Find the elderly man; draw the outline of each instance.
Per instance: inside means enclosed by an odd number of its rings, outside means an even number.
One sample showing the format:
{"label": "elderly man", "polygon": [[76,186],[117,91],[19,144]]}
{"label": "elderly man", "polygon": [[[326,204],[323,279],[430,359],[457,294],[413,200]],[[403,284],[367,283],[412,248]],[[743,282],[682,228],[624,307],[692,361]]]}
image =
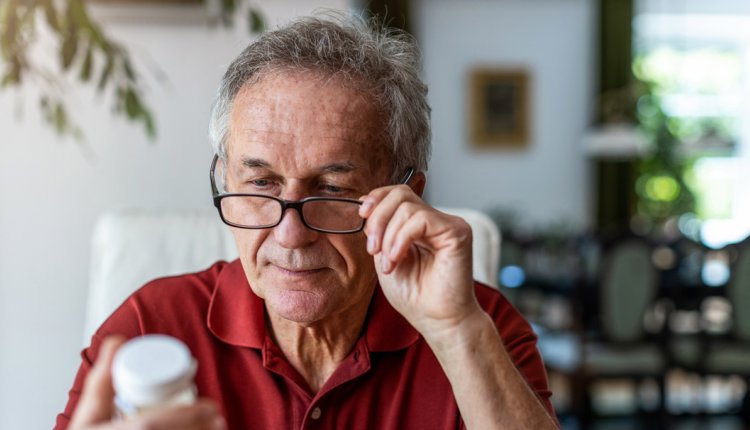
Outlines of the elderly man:
{"label": "elderly man", "polygon": [[[406,36],[372,28],[357,18],[305,18],[262,36],[233,62],[224,76],[211,119],[211,137],[217,154],[210,169],[214,200],[223,221],[230,226],[239,250],[239,261],[217,263],[204,272],[156,280],[137,291],[102,325],[87,348],[65,412],[58,417],[57,429],[118,428],[242,429],[361,428],[480,429],[497,428],[537,429],[556,428],[546,377],[531,328],[499,293],[472,280],[471,230],[464,220],[438,212],[421,200],[429,151],[429,110],[415,46]],[[165,333],[185,341],[199,362],[196,384],[202,400],[193,406],[163,409],[132,421],[110,423],[113,397],[110,370],[113,353],[123,339],[148,333]]]}

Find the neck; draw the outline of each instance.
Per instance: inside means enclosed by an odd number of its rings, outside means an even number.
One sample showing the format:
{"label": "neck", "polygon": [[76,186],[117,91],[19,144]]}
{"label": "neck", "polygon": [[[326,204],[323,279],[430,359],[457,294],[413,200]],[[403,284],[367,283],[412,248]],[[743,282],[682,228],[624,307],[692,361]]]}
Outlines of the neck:
{"label": "neck", "polygon": [[351,351],[361,334],[371,298],[371,294],[368,299],[320,321],[302,324],[285,319],[267,310],[271,335],[290,363],[307,382],[311,391],[317,393]]}

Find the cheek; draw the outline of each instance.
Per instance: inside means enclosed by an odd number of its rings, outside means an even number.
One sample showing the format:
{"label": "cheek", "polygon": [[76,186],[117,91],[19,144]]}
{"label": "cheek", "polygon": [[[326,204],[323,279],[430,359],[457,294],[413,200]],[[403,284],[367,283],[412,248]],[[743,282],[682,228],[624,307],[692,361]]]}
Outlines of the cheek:
{"label": "cheek", "polygon": [[373,257],[368,254],[366,250],[366,238],[362,232],[355,235],[343,235],[332,238],[331,243],[341,256],[346,267],[346,276],[350,279],[362,278],[374,272],[374,266]]}
{"label": "cheek", "polygon": [[268,230],[254,230],[231,228],[237,247],[239,256],[245,269],[247,277],[255,276],[255,269],[259,264],[258,259],[259,253],[258,251],[268,233]]}

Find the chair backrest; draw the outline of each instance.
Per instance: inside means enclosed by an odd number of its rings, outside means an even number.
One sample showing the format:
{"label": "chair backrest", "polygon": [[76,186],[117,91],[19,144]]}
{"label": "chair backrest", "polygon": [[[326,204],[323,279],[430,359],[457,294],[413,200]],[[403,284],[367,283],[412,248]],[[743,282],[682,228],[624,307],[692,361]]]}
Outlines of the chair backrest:
{"label": "chair backrest", "polygon": [[214,210],[176,211],[159,211],[129,210],[104,214],[99,220],[93,232],[90,272],[90,280],[84,336],[84,344],[88,344],[90,337],[101,324],[130,294],[150,280],[160,277],[198,271],[208,267],[214,262],[220,260],[234,260],[237,256],[235,242],[229,230],[225,227]]}
{"label": "chair backrest", "polygon": [[737,246],[738,252],[737,259],[732,268],[732,272],[730,280],[727,286],[727,296],[732,306],[733,324],[733,330],[735,337],[741,340],[750,340],[750,309],[748,308],[750,304],[750,239],[747,239]]}
{"label": "chair backrest", "polygon": [[607,337],[612,341],[627,342],[637,340],[643,336],[643,317],[649,305],[653,302],[658,284],[657,272],[652,263],[651,256],[651,247],[643,241],[635,238],[630,238],[622,241],[613,246],[605,256],[601,281],[601,305],[600,313],[604,331]]}
{"label": "chair backrest", "polygon": [[[189,211],[151,211],[135,210],[107,213],[99,219],[93,234],[90,279],[84,337],[84,345],[88,344],[91,336],[100,325],[131,293],[150,280],[160,277],[188,273],[205,269],[218,260],[232,260],[238,257],[234,240],[229,230],[220,220],[214,209]],[[475,210],[444,208],[440,210],[463,217],[471,225],[473,234],[473,265],[474,277],[481,282],[497,287],[500,245],[500,234],[496,225],[485,215]]]}

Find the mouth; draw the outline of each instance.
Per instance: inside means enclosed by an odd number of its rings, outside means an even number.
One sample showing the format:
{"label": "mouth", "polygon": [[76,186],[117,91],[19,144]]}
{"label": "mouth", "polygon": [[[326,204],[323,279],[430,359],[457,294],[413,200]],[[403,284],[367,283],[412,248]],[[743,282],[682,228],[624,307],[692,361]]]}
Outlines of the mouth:
{"label": "mouth", "polygon": [[323,268],[308,269],[286,268],[274,265],[275,268],[281,273],[287,276],[297,277],[301,277],[314,275],[326,270]]}

